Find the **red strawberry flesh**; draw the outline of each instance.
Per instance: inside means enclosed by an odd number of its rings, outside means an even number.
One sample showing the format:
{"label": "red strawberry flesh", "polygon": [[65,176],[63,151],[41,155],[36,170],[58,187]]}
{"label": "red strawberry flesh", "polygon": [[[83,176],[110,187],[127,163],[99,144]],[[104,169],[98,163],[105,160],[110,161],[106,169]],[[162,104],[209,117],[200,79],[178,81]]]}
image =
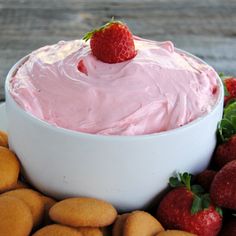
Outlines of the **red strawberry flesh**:
{"label": "red strawberry flesh", "polygon": [[210,187],[215,175],[216,175],[217,172],[213,170],[206,170],[200,173],[196,176],[196,183],[200,185],[207,191],[209,191]]}
{"label": "red strawberry flesh", "polygon": [[222,144],[217,147],[213,160],[214,164],[219,167],[221,168],[222,167],[226,164],[231,161],[236,160],[236,135],[235,135],[231,137],[227,142]]}
{"label": "red strawberry flesh", "polygon": [[234,210],[236,210],[236,160],[234,160],[225,165],[216,175],[211,185],[210,193],[212,201],[218,206]]}
{"label": "red strawberry flesh", "polygon": [[224,79],[224,82],[226,87],[229,94],[228,96],[225,96],[225,103],[227,103],[230,99],[235,98],[236,98],[236,78],[232,77],[230,78],[228,78]]}
{"label": "red strawberry flesh", "polygon": [[117,63],[129,60],[135,57],[136,53],[135,46],[132,34],[129,29],[126,25],[119,21],[114,21],[112,20],[104,26],[97,30],[88,33],[84,38],[87,41],[90,37],[90,46],[93,54],[97,59],[102,61],[106,63]]}
{"label": "red strawberry flesh", "polygon": [[83,60],[80,60],[77,66],[78,70],[83,73],[87,75],[88,75],[88,72]]}

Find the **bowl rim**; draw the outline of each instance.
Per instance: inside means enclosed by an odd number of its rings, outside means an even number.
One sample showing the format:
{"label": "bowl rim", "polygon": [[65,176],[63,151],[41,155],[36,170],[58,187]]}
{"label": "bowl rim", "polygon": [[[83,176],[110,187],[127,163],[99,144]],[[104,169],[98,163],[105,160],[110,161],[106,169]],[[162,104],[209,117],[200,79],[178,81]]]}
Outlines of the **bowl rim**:
{"label": "bowl rim", "polygon": [[[65,128],[51,124],[45,121],[40,119],[29,112],[24,110],[14,99],[10,93],[9,88],[9,83],[11,78],[13,74],[15,74],[22,64],[29,58],[30,54],[28,54],[17,61],[11,68],[7,75],[5,82],[5,89],[6,101],[9,99],[16,109],[19,112],[28,119],[37,124],[44,127],[49,129],[57,133],[62,133],[66,135],[70,135],[75,136],[88,138],[110,140],[117,140],[121,139],[128,140],[140,140],[153,138],[172,135],[176,133],[182,132],[189,128],[194,127],[205,120],[219,109],[221,105],[223,110],[223,96],[224,92],[223,83],[216,71],[217,76],[217,80],[219,88],[219,92],[218,97],[215,103],[210,112],[206,113],[190,122],[180,127],[179,127],[165,131],[163,131],[156,133],[137,135],[114,135],[94,134],[77,131]],[[175,48],[176,51],[183,53],[206,65],[211,66],[207,63],[201,59],[194,55],[179,48]]]}

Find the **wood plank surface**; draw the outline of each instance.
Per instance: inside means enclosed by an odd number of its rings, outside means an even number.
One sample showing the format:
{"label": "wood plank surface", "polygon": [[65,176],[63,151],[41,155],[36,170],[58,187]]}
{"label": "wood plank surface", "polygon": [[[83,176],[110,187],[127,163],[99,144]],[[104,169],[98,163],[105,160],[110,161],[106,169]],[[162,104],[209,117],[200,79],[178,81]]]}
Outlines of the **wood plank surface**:
{"label": "wood plank surface", "polygon": [[135,34],[143,37],[160,41],[165,40],[172,40],[177,47],[181,48],[193,53],[203,59],[210,64],[218,71],[236,75],[236,0],[144,0],[140,1],[128,0],[114,0],[108,1],[90,0],[0,0],[0,100],[4,99],[3,85],[7,72],[16,61],[36,48],[49,44],[53,44],[60,40],[69,40],[83,37],[84,33],[92,28],[100,25],[105,22],[113,16],[117,19],[124,20],[130,27]]}

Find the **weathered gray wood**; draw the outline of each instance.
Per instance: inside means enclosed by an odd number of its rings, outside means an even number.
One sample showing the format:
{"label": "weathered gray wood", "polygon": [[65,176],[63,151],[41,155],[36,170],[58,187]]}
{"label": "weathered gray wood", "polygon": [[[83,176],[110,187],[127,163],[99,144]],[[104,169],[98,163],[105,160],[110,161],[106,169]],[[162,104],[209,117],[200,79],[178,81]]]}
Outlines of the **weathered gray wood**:
{"label": "weathered gray wood", "polygon": [[3,99],[3,81],[10,67],[20,58],[35,49],[41,46],[54,43],[60,40],[68,40],[82,37],[85,32],[96,26],[98,26],[114,16],[125,21],[136,35],[157,40],[172,40],[177,47],[187,50],[202,58],[218,70],[227,73],[236,75],[236,0],[138,0],[140,1],[129,0],[117,1],[83,0],[0,0],[0,77],[2,80],[0,83],[0,100]]}

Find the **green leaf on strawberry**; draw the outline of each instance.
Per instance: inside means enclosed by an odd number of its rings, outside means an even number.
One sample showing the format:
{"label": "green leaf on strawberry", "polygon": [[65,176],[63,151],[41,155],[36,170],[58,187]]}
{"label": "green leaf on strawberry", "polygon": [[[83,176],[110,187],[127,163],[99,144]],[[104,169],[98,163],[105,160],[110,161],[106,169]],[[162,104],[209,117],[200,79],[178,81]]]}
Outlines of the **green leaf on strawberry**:
{"label": "green leaf on strawberry", "polygon": [[202,201],[201,197],[199,197],[196,195],[195,194],[193,201],[191,209],[191,213],[192,215],[195,214],[201,210],[202,210]]}
{"label": "green leaf on strawberry", "polygon": [[191,210],[191,214],[195,214],[205,209],[208,209],[211,203],[210,195],[207,192],[206,194],[198,195],[200,194],[196,195],[195,193],[194,197]]}
{"label": "green leaf on strawberry", "polygon": [[229,93],[227,88],[224,82],[224,81],[226,78],[230,78],[232,76],[228,76],[224,75],[225,74],[221,72],[220,71],[219,76],[221,79],[223,83],[224,87],[224,94],[225,96],[229,96]]}
{"label": "green leaf on strawberry", "polygon": [[226,105],[225,109],[224,107],[224,112],[222,120],[219,122],[218,127],[218,133],[219,141],[222,142],[226,142],[232,135],[236,134],[236,101],[233,101]]}
{"label": "green leaf on strawberry", "polygon": [[[184,173],[178,173],[177,176],[169,178],[169,185],[174,188],[183,187],[185,187],[187,190],[192,192],[193,194],[193,200],[191,208],[191,214],[195,214],[205,209],[208,209],[211,204],[211,201],[209,193],[205,193],[205,190],[199,185],[191,185],[191,182],[193,175],[186,172]],[[216,207],[217,212],[221,215],[222,215],[222,210],[218,207]]]}
{"label": "green leaf on strawberry", "polygon": [[178,173],[176,177],[170,177],[169,182],[170,186],[174,188],[177,187],[187,187],[188,190],[191,190],[191,181],[192,175],[187,173],[186,171],[185,173],[181,174],[183,173]]}
{"label": "green leaf on strawberry", "polygon": [[207,193],[203,195],[202,198],[202,209],[206,209],[209,208],[211,202],[210,195],[211,194]]}
{"label": "green leaf on strawberry", "polygon": [[180,182],[180,181],[178,177],[170,177],[169,181],[169,185],[174,188],[177,187],[185,186]]}
{"label": "green leaf on strawberry", "polygon": [[82,39],[86,41],[88,41],[93,35],[95,33],[99,31],[101,31],[110,26],[111,24],[115,23],[124,24],[120,21],[118,21],[113,18],[115,17],[112,17],[110,21],[109,21],[105,24],[95,29],[92,29],[94,30],[88,32],[84,35]]}
{"label": "green leaf on strawberry", "polygon": [[[201,192],[203,193],[197,193],[199,194],[194,193],[193,201],[191,209],[191,214],[195,214],[205,209],[208,209],[211,204],[210,194],[209,193],[205,193]],[[215,207],[216,211],[222,216],[222,212],[221,208],[217,207]]]}
{"label": "green leaf on strawberry", "polygon": [[203,194],[204,193],[204,189],[199,185],[192,185],[191,187],[191,191],[197,195],[198,194]]}
{"label": "green leaf on strawberry", "polygon": [[221,208],[219,207],[217,207],[215,208],[218,213],[222,216],[223,216],[223,212]]}

